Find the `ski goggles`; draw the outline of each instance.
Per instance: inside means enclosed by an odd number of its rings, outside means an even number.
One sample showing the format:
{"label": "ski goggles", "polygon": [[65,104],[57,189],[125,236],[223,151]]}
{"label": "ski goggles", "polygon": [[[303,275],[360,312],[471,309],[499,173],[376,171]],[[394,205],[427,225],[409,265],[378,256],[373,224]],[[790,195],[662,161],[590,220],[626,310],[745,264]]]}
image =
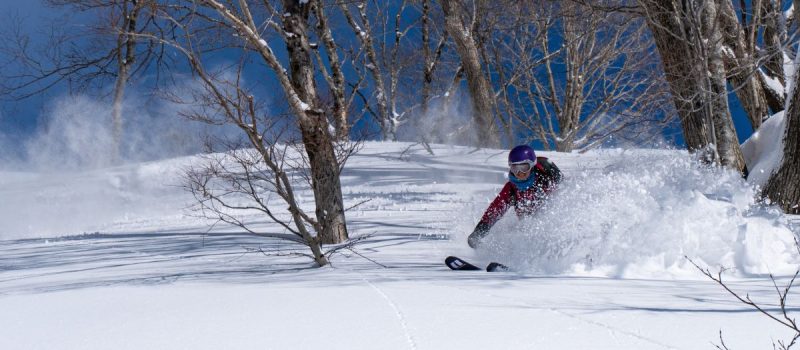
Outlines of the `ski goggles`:
{"label": "ski goggles", "polygon": [[511,172],[515,174],[524,173],[531,171],[531,169],[535,166],[536,162],[530,160],[526,160],[521,162],[509,163],[510,169]]}

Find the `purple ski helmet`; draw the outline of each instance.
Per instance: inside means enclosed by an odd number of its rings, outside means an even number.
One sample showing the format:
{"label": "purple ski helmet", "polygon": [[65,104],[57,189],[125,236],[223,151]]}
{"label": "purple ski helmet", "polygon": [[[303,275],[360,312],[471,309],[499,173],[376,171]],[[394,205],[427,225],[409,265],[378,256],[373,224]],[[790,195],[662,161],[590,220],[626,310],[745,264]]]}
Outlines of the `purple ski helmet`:
{"label": "purple ski helmet", "polygon": [[520,145],[515,147],[509,152],[508,159],[509,164],[525,162],[529,161],[535,163],[536,161],[536,155],[533,148],[526,145]]}

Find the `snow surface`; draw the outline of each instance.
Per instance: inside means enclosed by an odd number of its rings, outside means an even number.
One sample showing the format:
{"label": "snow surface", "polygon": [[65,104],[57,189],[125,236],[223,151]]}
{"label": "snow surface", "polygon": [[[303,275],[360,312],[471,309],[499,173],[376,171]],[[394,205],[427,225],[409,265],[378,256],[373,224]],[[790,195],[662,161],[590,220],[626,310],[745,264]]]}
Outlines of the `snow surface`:
{"label": "snow surface", "polygon": [[[790,339],[791,333],[740,303],[702,275],[684,257],[717,271],[722,266],[732,269],[724,275],[732,287],[775,311],[776,290],[765,274],[775,273],[780,287],[800,264],[789,225],[794,218],[755,203],[756,189],[732,172],[700,165],[684,152],[657,150],[608,150],[574,154],[540,152],[561,167],[567,180],[538,216],[520,221],[510,213],[497,224],[483,246],[475,252],[466,246],[466,237],[506,179],[505,151],[434,145],[432,156],[422,146],[403,143],[369,143],[347,163],[342,179],[346,207],[367,201],[346,213],[351,236],[370,236],[352,250],[344,249],[331,256],[332,266],[314,269],[303,248],[286,241],[244,234],[238,229],[199,219],[191,209],[192,199],[181,187],[181,173],[200,158],[190,157],[74,173],[0,173],[0,349],[378,349],[715,349],[721,330],[727,346],[737,349],[769,348],[774,341]],[[493,259],[511,265],[515,271],[498,273],[449,271],[442,263],[446,255],[459,255],[482,265]],[[280,234],[282,229],[254,213],[242,213],[261,233]],[[307,186],[301,189],[301,202],[308,206],[314,200]],[[792,297],[789,310],[797,310]]]}
{"label": "snow surface", "polygon": [[748,181],[753,184],[762,187],[766,184],[770,177],[778,168],[782,164],[784,144],[783,142],[786,126],[784,110],[773,115],[760,126],[741,147],[744,158],[750,172],[748,176]]}

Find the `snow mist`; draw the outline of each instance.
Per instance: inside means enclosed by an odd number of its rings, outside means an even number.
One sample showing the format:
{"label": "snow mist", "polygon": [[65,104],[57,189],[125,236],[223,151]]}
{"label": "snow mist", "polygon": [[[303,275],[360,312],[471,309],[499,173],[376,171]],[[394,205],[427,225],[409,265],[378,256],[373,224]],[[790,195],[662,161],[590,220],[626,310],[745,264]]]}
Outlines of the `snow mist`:
{"label": "snow mist", "polygon": [[[38,133],[26,142],[25,160],[32,169],[41,171],[68,170],[72,171],[98,168],[113,165],[113,142],[110,118],[112,105],[83,96],[72,96],[59,99],[53,102],[42,119]],[[201,152],[203,143],[203,135],[208,132],[202,125],[188,121],[178,116],[179,106],[167,103],[154,103],[131,95],[125,102],[123,113],[124,124],[120,152],[121,161],[125,163],[167,158]]]}
{"label": "snow mist", "polygon": [[599,151],[594,154],[606,164],[567,173],[565,181],[549,203],[535,216],[521,221],[506,218],[498,224],[481,253],[487,259],[500,260],[527,272],[549,274],[569,274],[634,278],[699,278],[697,271],[687,258],[714,271],[720,267],[730,268],[739,276],[768,273],[789,274],[794,272],[799,263],[793,235],[780,211],[757,204],[757,191],[736,173],[721,168],[702,165],[685,152],[669,151],[651,151],[619,152]]}

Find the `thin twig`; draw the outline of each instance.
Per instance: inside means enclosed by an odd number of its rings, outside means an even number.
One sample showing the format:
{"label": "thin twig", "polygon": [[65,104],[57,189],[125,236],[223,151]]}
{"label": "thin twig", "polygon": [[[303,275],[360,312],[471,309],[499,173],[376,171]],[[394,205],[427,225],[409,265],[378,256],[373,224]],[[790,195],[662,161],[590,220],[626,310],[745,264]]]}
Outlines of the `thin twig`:
{"label": "thin twig", "polygon": [[374,260],[366,256],[361,254],[351,247],[348,247],[347,249],[357,255],[375,264],[384,268],[389,268],[389,267]]}

